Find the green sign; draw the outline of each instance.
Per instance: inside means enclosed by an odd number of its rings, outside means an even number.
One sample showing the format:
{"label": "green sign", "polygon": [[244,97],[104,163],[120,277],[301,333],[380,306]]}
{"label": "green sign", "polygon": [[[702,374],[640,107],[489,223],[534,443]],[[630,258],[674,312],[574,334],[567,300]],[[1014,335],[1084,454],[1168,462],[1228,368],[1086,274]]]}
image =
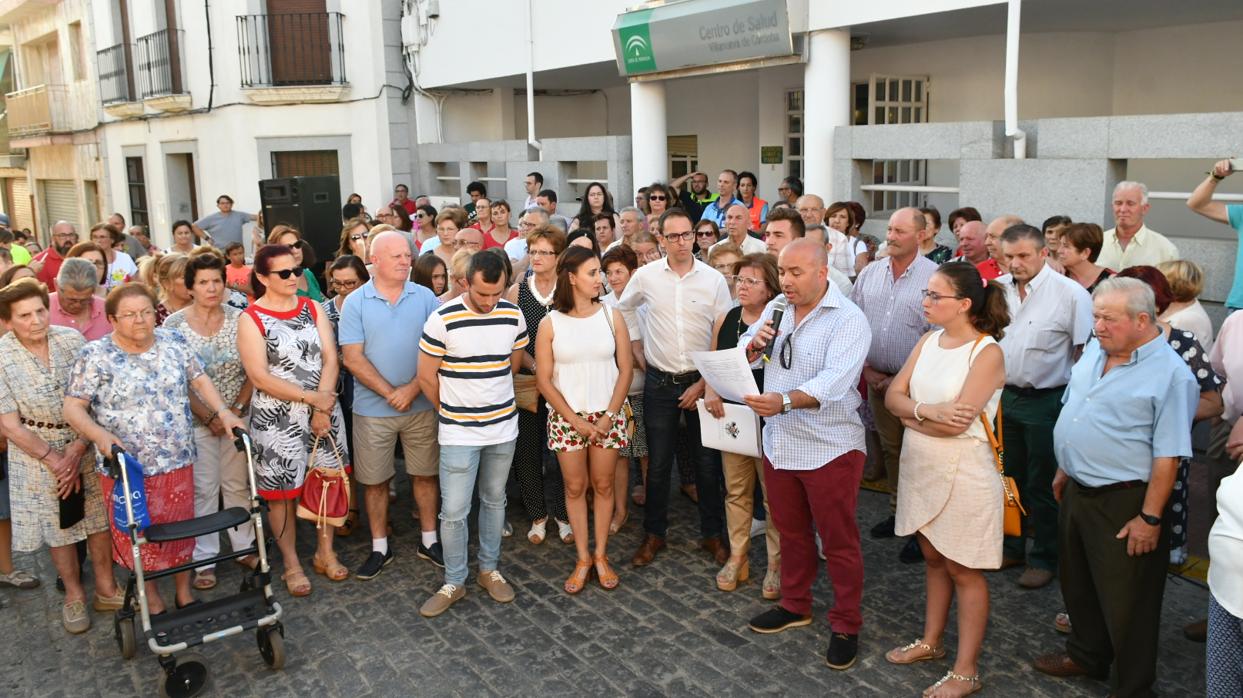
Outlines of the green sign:
{"label": "green sign", "polygon": [[682,0],[667,4],[620,14],[613,28],[614,44],[620,74],[624,76],[792,55],[793,43],[785,0]]}
{"label": "green sign", "polygon": [[761,164],[772,165],[782,164],[783,160],[783,146],[762,146],[760,160]]}
{"label": "green sign", "polygon": [[650,35],[648,19],[653,10],[647,9],[625,15],[626,23],[618,28],[618,39],[622,48],[622,62],[626,73],[639,73],[652,72],[657,69]]}

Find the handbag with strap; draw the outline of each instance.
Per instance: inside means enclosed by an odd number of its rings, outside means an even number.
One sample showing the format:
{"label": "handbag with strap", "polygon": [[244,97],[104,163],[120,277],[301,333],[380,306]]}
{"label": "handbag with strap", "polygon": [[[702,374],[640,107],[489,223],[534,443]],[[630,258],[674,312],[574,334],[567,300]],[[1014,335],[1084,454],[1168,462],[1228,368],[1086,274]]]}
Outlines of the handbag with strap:
{"label": "handbag with strap", "polygon": [[[633,440],[637,426],[635,421],[633,409],[627,396],[620,410],[626,419],[626,431],[628,443]],[[616,339],[613,316],[611,307],[605,305],[605,309],[606,320],[608,324],[615,343]],[[616,350],[614,354],[615,365],[619,367],[617,360]]]}
{"label": "handbag with strap", "polygon": [[[297,518],[314,521],[317,527],[329,526],[338,527],[344,524],[348,516],[350,508],[351,492],[349,478],[343,463],[339,463],[337,467],[315,466],[310,469],[306,476],[296,513]],[[314,463],[321,437],[316,436],[307,463]],[[327,438],[334,454],[338,453],[334,438],[329,434]]]}
{"label": "handbag with strap", "polygon": [[515,404],[517,408],[533,413],[538,412],[538,408],[540,396],[535,375],[518,373],[513,376],[513,385]]}
{"label": "handbag with strap", "polygon": [[1002,422],[1002,409],[999,403],[996,417],[997,428],[995,433],[990,421],[985,414],[981,411],[980,418],[993,450],[997,471],[1001,479],[1003,491],[1004,513],[1004,535],[1009,536],[1022,536],[1022,518],[1026,513],[1019,498],[1019,491],[1013,477],[1004,474],[1004,450]]}

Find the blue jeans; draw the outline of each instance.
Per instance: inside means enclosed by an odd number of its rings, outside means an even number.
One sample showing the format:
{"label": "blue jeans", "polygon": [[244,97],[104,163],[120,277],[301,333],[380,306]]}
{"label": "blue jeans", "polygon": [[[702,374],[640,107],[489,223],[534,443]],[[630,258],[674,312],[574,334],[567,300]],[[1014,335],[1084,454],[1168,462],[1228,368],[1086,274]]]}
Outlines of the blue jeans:
{"label": "blue jeans", "polygon": [[469,533],[467,521],[477,478],[480,498],[478,563],[481,572],[494,570],[498,568],[506,503],[505,488],[516,443],[510,442],[481,446],[441,445],[439,471],[441,495],[441,536],[445,565],[445,584],[464,585],[468,575],[468,547]]}
{"label": "blue jeans", "polygon": [[697,410],[684,411],[678,405],[679,398],[690,385],[672,383],[664,373],[649,369],[645,375],[644,398],[644,416],[649,452],[649,463],[644,514],[644,528],[648,534],[664,537],[667,533],[668,521],[668,508],[676,437],[680,419],[685,418],[686,435],[695,469],[695,479],[698,490],[701,538],[724,537],[724,505],[723,482],[720,458],[717,451],[702,447]]}

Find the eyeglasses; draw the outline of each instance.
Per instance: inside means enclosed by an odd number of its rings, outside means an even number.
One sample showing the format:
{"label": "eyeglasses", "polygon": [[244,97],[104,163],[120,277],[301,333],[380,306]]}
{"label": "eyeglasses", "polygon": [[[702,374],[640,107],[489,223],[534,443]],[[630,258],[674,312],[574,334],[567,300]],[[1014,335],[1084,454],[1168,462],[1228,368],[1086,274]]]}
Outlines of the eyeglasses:
{"label": "eyeglasses", "polygon": [[667,197],[663,195],[649,195],[648,200],[651,201],[666,201]]}
{"label": "eyeglasses", "polygon": [[528,255],[532,257],[554,257],[557,253],[553,251],[543,250],[529,250]]}
{"label": "eyeglasses", "polygon": [[343,289],[353,289],[362,285],[362,281],[358,280],[342,281],[332,280],[331,285],[336,288]]}
{"label": "eyeglasses", "polygon": [[735,276],[735,282],[742,287],[753,287],[758,286],[764,283],[763,280],[753,277]]}
{"label": "eyeglasses", "polygon": [[672,242],[675,241],[689,242],[693,240],[696,234],[693,232],[688,231],[683,233],[677,233],[663,234],[662,237],[664,240]]}
{"label": "eyeglasses", "polygon": [[91,303],[94,297],[93,293],[81,298],[75,298],[65,294],[63,288],[58,295],[58,299],[61,305],[81,305]]}
{"label": "eyeglasses", "polygon": [[792,335],[786,335],[785,340],[779,352],[779,358],[780,364],[784,369],[789,370],[792,365],[793,350],[792,343]]}
{"label": "eyeglasses", "polygon": [[695,237],[711,237],[715,239],[718,235],[710,230],[703,230],[695,233]]}
{"label": "eyeglasses", "polygon": [[453,240],[452,245],[455,249],[464,248],[479,248],[482,246],[482,242],[475,242],[463,240]]}
{"label": "eyeglasses", "polygon": [[279,277],[283,280],[287,280],[293,277],[303,275],[303,269],[297,266],[289,269],[273,270],[268,273]]}
{"label": "eyeglasses", "polygon": [[120,314],[115,316],[117,320],[129,322],[135,321],[139,319],[146,320],[154,319],[157,314],[154,309],[143,310],[143,311]]}
{"label": "eyeglasses", "polygon": [[416,219],[417,218],[424,218],[428,216],[426,214],[422,212],[419,212],[415,214]]}
{"label": "eyeglasses", "polygon": [[946,295],[925,289],[921,292],[924,298],[928,299],[935,303],[947,298],[962,299],[962,296],[954,295]]}

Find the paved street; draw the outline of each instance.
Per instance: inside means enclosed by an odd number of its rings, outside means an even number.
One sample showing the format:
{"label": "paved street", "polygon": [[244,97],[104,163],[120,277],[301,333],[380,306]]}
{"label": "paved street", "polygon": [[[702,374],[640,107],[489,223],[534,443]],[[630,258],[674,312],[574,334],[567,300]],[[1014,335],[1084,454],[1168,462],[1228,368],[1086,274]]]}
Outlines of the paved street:
{"label": "paved street", "polygon": [[[202,647],[212,671],[212,695],[316,696],[479,695],[804,695],[915,696],[950,667],[948,661],[895,668],[882,659],[886,649],[920,635],[923,609],[922,567],[898,564],[899,541],[870,541],[865,531],[886,512],[886,496],[863,491],[859,514],[867,572],[860,662],[844,674],[825,667],[827,582],[816,584],[816,625],[763,637],[746,629],[747,618],[766,607],[758,592],[765,558],[762,548],[752,552],[752,581],[730,595],[714,590],[715,567],[694,547],[698,520],[688,499],[675,495],[669,549],[643,571],[619,563],[620,588],[609,594],[594,584],[575,598],[560,589],[573,563],[573,552],[554,538],[540,547],[530,546],[511,495],[511,516],[516,535],[505,542],[501,568],[518,591],[515,603],[498,606],[471,582],[467,597],[439,619],[422,619],[416,609],[440,583],[440,572],[414,555],[415,527],[404,495],[395,515],[398,559],[373,581],[332,584],[315,575],[313,596],[291,601],[282,586],[277,593],[285,607],[287,666],[282,672],[270,672],[259,657],[252,634]],[[84,636],[68,637],[60,626],[60,599],[46,553],[32,561],[45,585],[36,591],[1,591],[0,634],[10,641],[0,644],[0,696],[154,695],[158,665],[144,647],[132,661],[121,661],[113,640],[110,617],[94,614],[95,627]],[[993,612],[980,672],[989,695],[1053,696],[1105,696],[1108,686],[1091,680],[1057,681],[1035,673],[1026,663],[1031,656],[1060,646],[1051,621],[1060,604],[1056,585],[1032,593],[1015,587],[1018,570],[992,575]],[[1164,696],[1203,695],[1203,646],[1182,639],[1181,626],[1199,617],[1206,605],[1206,590],[1173,578],[1166,588],[1159,689]],[[627,562],[642,533],[634,514],[613,547],[613,559]],[[352,568],[364,557],[363,535],[339,544],[343,561]],[[229,564],[215,593],[234,588],[240,576]],[[301,528],[303,558],[309,570],[311,528]]]}

